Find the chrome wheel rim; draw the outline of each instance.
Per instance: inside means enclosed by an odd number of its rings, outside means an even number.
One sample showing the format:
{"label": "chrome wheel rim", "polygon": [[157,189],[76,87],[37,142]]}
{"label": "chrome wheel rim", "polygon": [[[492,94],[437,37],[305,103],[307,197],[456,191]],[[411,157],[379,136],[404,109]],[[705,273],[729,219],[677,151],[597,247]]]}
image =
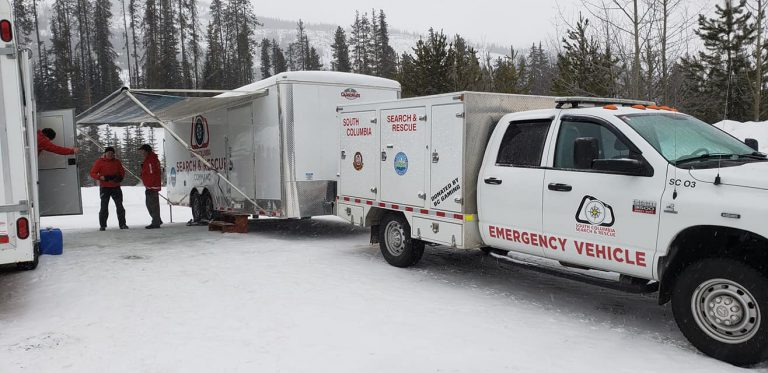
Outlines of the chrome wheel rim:
{"label": "chrome wheel rim", "polygon": [[404,230],[402,226],[399,222],[395,221],[391,221],[386,225],[385,230],[385,245],[387,250],[390,254],[394,256],[398,256],[402,255],[405,250],[405,234]]}
{"label": "chrome wheel rim", "polygon": [[723,343],[734,344],[744,343],[753,337],[758,331],[761,318],[760,310],[754,296],[744,287],[733,281],[725,279],[711,279],[699,285],[695,290],[691,299],[691,308],[698,326],[709,336]]}

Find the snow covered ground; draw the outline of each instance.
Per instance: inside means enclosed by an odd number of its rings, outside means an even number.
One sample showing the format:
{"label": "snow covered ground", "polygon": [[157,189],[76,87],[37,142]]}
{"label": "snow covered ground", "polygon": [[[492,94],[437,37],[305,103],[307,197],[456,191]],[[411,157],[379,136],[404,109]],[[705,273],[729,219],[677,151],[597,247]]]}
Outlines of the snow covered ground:
{"label": "snow covered ground", "polygon": [[[465,251],[429,247],[418,267],[403,270],[387,265],[375,246],[368,245],[368,232],[330,217],[301,221],[255,221],[249,235],[211,233],[204,227],[187,227],[182,223],[166,224],[161,230],[143,230],[148,221],[141,188],[125,188],[129,231],[117,230],[114,213],[107,232],[97,231],[97,190],[84,188],[85,215],[44,219],[44,225],[64,228],[65,251],[63,256],[43,256],[38,270],[27,272],[0,272],[0,372],[508,372],[729,372],[741,370],[698,353],[678,331],[668,306],[658,306],[653,296],[633,296],[527,271],[482,254],[479,250]],[[174,208],[175,222],[189,219],[188,209]],[[167,206],[163,211],[165,222],[169,221]]]}

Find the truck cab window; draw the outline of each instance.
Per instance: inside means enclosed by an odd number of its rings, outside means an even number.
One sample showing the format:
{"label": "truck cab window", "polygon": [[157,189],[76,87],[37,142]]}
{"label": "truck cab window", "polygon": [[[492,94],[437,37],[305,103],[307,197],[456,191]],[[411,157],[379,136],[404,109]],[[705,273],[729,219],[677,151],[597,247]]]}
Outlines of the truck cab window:
{"label": "truck cab window", "polygon": [[496,161],[496,165],[507,166],[537,167],[541,165],[542,156],[547,134],[551,124],[551,120],[545,120],[518,122],[511,122],[508,127],[502,139]]}
{"label": "truck cab window", "polygon": [[576,139],[581,138],[594,138],[597,140],[598,154],[598,159],[614,159],[631,158],[629,146],[606,127],[595,123],[585,122],[577,122],[563,121],[558,135],[555,154],[554,168],[563,169],[590,169],[592,168],[577,167],[574,157],[574,144]]}

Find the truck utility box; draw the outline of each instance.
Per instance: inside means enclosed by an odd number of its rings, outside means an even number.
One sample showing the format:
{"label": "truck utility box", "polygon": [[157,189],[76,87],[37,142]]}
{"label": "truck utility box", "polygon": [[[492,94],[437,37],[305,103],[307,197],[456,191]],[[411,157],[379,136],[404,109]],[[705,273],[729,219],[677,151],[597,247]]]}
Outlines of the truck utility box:
{"label": "truck utility box", "polygon": [[376,103],[339,106],[338,110],[340,137],[339,174],[337,215],[355,225],[368,226],[378,223],[378,219],[385,210],[395,210],[403,212],[412,226],[412,237],[459,248],[471,248],[482,246],[477,221],[477,181],[487,142],[498,120],[506,113],[539,109],[551,109],[555,104],[554,97],[468,92],[446,94]]}

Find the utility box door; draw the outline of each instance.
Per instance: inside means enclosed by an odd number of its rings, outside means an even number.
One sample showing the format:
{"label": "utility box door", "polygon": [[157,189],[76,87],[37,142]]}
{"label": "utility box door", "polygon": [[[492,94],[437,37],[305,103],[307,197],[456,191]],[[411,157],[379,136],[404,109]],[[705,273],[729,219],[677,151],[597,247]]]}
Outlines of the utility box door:
{"label": "utility box door", "polygon": [[340,175],[338,195],[370,199],[376,199],[379,180],[379,166],[380,158],[379,149],[380,137],[377,122],[376,111],[364,111],[360,112],[345,113],[340,116],[340,138],[341,150],[339,155],[340,161],[339,169]]}
{"label": "utility box door", "polygon": [[432,106],[432,120],[431,143],[432,147],[429,160],[431,166],[430,179],[430,190],[428,194],[428,207],[434,209],[455,212],[462,212],[463,184],[463,164],[462,157],[463,153],[464,113],[463,104],[449,104],[449,105]]}
{"label": "utility box door", "polygon": [[[78,167],[75,155],[59,155],[43,151],[39,156],[38,166],[39,172],[39,210],[41,216],[74,215],[82,215],[82,205]],[[37,129],[50,128],[57,133],[54,143],[61,146],[74,147],[76,135],[73,109],[38,112]]]}
{"label": "utility box door", "polygon": [[426,110],[424,106],[410,108],[386,110],[382,110],[379,120],[381,131],[381,152],[380,156],[381,168],[381,199],[384,201],[420,207],[424,207],[427,196],[425,170],[426,156],[429,151],[426,140],[427,124]]}

